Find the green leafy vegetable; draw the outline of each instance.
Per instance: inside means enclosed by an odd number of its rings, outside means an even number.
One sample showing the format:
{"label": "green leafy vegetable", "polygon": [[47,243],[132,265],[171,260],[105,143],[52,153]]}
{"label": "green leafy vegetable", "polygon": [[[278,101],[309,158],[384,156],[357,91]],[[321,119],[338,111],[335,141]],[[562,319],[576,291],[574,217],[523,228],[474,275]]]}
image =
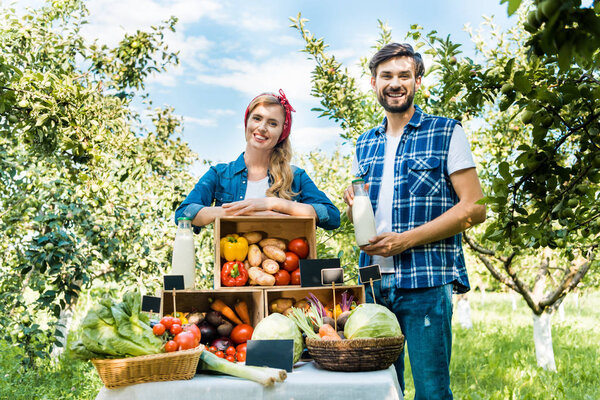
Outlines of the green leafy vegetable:
{"label": "green leafy vegetable", "polygon": [[370,338],[393,337],[401,336],[401,330],[396,316],[389,310],[383,306],[375,304],[362,304],[355,308],[351,313],[346,322],[344,330],[344,335],[347,339]]}
{"label": "green leafy vegetable", "polygon": [[141,313],[141,298],[138,292],[129,292],[124,295],[124,302],[115,304],[110,298],[104,298],[94,307],[88,313],[83,320],[79,329],[80,338],[69,345],[71,357],[87,360],[93,358],[116,358],[154,354],[162,352],[162,340],[154,335],[149,325],[147,316]]}
{"label": "green leafy vegetable", "polygon": [[266,340],[289,339],[293,339],[294,343],[294,363],[299,360],[304,346],[301,332],[293,321],[287,317],[279,313],[274,313],[265,318],[256,325],[252,337],[253,340]]}

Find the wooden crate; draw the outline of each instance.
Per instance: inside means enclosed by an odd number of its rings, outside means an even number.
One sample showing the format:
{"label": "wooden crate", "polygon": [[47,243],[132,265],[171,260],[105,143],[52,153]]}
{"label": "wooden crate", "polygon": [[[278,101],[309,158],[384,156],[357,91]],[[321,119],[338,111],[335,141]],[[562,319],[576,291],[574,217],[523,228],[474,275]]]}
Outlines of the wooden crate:
{"label": "wooden crate", "polygon": [[[276,287],[265,289],[264,314],[265,317],[270,314],[270,303],[274,300],[281,298],[292,298],[297,301],[298,300],[304,299],[311,293],[315,295],[323,304],[326,304],[332,300],[333,292],[332,288],[320,286],[321,287]],[[346,291],[350,292],[354,297],[356,302],[360,304],[365,302],[365,287],[362,285],[336,286],[335,291],[337,296]]]}
{"label": "wooden crate", "polygon": [[[242,288],[223,288],[217,291],[213,290],[179,290],[175,291],[175,295],[176,307],[178,312],[189,312],[194,309],[200,312],[206,312],[210,311],[209,298],[220,299],[233,309],[237,299],[245,300],[248,305],[249,314],[252,326],[255,326],[258,322],[264,318],[264,290],[250,287]],[[169,314],[173,312],[173,300],[172,291],[165,291],[163,290],[161,294],[162,299],[161,304],[161,315]]]}
{"label": "wooden crate", "polygon": [[[288,241],[299,237],[303,237],[307,240],[309,247],[309,254],[307,258],[312,259],[316,259],[316,223],[315,218],[311,217],[279,216],[266,217],[241,216],[239,217],[227,217],[217,218],[214,223],[214,251],[215,255],[214,280],[214,288],[217,289],[221,288],[221,271],[222,265],[225,260],[221,258],[220,249],[220,239],[228,234],[237,233],[243,233],[253,231],[260,231],[266,233],[267,237],[272,237],[284,239]],[[291,285],[288,287],[300,287]]]}

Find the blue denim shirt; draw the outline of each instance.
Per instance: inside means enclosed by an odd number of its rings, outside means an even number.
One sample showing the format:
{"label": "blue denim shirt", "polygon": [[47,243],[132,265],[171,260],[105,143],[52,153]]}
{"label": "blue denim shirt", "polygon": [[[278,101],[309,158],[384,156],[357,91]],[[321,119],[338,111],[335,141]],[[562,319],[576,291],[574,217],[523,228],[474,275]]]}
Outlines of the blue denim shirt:
{"label": "blue denim shirt", "polygon": [[[191,192],[178,208],[175,213],[175,221],[182,217],[193,219],[202,208],[213,205],[220,206],[225,203],[243,200],[245,196],[247,185],[247,169],[244,159],[244,152],[236,160],[227,164],[223,163],[211,167],[200,179]],[[317,216],[317,226],[330,230],[338,228],[340,224],[340,213],[338,209],[323,192],[319,190],[304,170],[292,165],[293,179],[291,190],[298,194],[292,200],[313,206]],[[201,228],[194,226],[194,230],[197,234]]]}

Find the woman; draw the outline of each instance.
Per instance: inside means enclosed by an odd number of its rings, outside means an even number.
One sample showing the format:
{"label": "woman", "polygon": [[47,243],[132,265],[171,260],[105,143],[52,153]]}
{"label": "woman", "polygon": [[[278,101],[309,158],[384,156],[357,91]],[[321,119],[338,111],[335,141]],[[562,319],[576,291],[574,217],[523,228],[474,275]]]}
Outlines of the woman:
{"label": "woman", "polygon": [[252,100],[246,110],[245,117],[245,128],[246,150],[233,162],[212,166],[196,185],[176,211],[175,218],[186,217],[191,218],[195,233],[199,232],[199,227],[212,223],[217,217],[245,215],[276,215],[311,216],[316,217],[317,225],[325,229],[334,229],[340,226],[340,212],[323,192],[318,189],[304,170],[290,164],[292,154],[289,136],[292,122],[291,113],[293,109],[282,90],[278,94],[263,93]]}

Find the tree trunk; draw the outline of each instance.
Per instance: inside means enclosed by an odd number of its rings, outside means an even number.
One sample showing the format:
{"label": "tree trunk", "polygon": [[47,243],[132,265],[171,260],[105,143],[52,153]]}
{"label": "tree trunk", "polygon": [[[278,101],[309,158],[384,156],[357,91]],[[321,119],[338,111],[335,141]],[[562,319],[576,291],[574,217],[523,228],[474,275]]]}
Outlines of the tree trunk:
{"label": "tree trunk", "polygon": [[457,303],[456,312],[457,319],[460,325],[465,329],[470,329],[473,327],[471,317],[471,312],[469,302],[465,296],[464,298],[459,298]]}
{"label": "tree trunk", "polygon": [[544,312],[540,315],[533,314],[533,331],[536,354],[537,364],[544,369],[555,372],[556,368],[552,343],[551,326],[551,313],[547,312]]}

